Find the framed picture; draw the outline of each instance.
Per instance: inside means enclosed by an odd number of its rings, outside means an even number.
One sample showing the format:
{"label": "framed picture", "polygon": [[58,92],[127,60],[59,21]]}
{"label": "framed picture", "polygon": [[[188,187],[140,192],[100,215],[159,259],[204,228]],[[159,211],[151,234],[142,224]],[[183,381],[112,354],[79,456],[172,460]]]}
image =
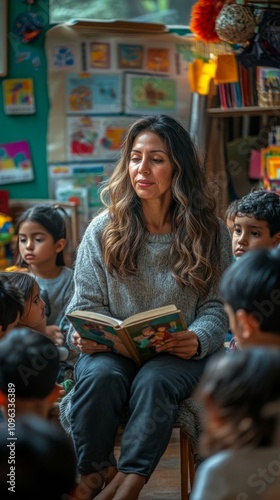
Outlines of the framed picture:
{"label": "framed picture", "polygon": [[158,113],[176,114],[177,110],[177,87],[176,80],[160,75],[126,73],[125,78],[125,113],[129,115],[138,115]]}
{"label": "framed picture", "polygon": [[119,50],[119,68],[125,69],[142,69],[143,63],[143,45],[125,44],[119,44],[118,48]]}
{"label": "framed picture", "polygon": [[99,42],[95,41],[97,42],[90,42],[89,45],[89,64],[90,68],[99,69],[109,69],[110,67],[110,44],[108,43]]}
{"label": "framed picture", "polygon": [[7,74],[7,49],[8,51],[7,42],[7,17],[8,19],[7,12],[7,0],[0,0],[0,10],[1,14],[0,19],[0,77],[6,76]]}
{"label": "framed picture", "polygon": [[170,67],[170,60],[169,49],[165,48],[147,48],[147,55],[146,70],[155,73],[159,72],[168,73],[170,70],[169,65]]}
{"label": "framed picture", "polygon": [[122,78],[120,74],[113,74],[109,73],[105,74],[101,73],[97,74],[86,74],[68,74],[67,77],[66,96],[67,100],[67,114],[89,114],[93,115],[98,114],[112,114],[122,112],[122,96],[121,92]]}

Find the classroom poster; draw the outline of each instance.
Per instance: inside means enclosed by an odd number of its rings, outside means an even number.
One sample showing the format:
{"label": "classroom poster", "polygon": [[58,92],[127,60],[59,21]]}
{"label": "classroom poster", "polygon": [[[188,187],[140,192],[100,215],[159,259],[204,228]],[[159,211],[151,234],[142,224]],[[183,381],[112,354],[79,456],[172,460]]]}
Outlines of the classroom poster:
{"label": "classroom poster", "polygon": [[33,81],[30,77],[26,79],[5,79],[3,82],[3,89],[4,109],[6,114],[31,114],[35,113],[35,105],[34,96]]}
{"label": "classroom poster", "polygon": [[119,116],[117,117],[94,117],[86,115],[82,116],[67,117],[67,156],[69,161],[109,160],[118,160],[119,154],[125,134],[135,118]]}
{"label": "classroom poster", "polygon": [[67,100],[67,114],[109,114],[120,113],[122,110],[121,85],[121,74],[86,74],[68,74],[67,77],[66,96]]}
{"label": "classroom poster", "polygon": [[20,141],[18,142],[0,144],[0,184],[14,183],[30,181],[34,179],[34,175],[29,145],[27,141]]}
{"label": "classroom poster", "polygon": [[125,77],[126,100],[125,101],[125,112],[129,115],[140,115],[158,113],[176,114],[177,108],[177,93],[176,80],[161,75],[139,74],[127,73]]}

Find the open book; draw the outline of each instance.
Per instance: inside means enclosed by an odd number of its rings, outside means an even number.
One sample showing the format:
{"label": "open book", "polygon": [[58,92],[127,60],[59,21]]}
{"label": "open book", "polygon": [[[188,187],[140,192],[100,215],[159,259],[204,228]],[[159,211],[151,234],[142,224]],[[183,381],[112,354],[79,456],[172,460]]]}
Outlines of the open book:
{"label": "open book", "polygon": [[67,314],[67,317],[81,337],[92,340],[110,347],[113,351],[133,359],[136,364],[140,365],[153,356],[157,354],[156,347],[163,344],[170,338],[174,332],[178,332],[186,329],[183,317],[181,311],[177,309],[175,305],[168,305],[156,309],[152,309],[129,317],[122,321],[112,317],[97,313],[86,311],[77,311]]}

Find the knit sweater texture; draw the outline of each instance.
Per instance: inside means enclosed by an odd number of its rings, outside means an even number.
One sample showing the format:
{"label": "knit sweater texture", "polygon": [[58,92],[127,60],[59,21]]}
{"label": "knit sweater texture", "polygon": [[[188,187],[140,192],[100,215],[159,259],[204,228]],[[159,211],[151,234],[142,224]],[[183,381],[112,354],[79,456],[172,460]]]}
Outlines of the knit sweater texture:
{"label": "knit sweater texture", "polygon": [[[87,310],[108,315],[123,320],[129,316],[147,310],[171,304],[175,304],[182,312],[188,329],[193,331],[198,335],[201,347],[201,353],[197,360],[222,349],[226,333],[228,329],[228,319],[223,307],[223,303],[219,295],[217,283],[220,277],[216,275],[215,283],[212,284],[206,297],[202,298],[188,286],[183,288],[178,285],[171,273],[171,265],[169,255],[169,248],[173,238],[173,234],[156,235],[151,233],[144,242],[139,250],[136,275],[128,277],[123,281],[108,273],[103,261],[101,241],[103,230],[108,220],[108,214],[104,212],[94,218],[88,226],[78,248],[74,271],[75,291],[65,313],[69,313],[75,310]],[[221,235],[221,273],[232,263],[231,241],[229,233],[223,221],[219,219]],[[69,328],[67,342],[73,349],[72,340],[73,328]]]}

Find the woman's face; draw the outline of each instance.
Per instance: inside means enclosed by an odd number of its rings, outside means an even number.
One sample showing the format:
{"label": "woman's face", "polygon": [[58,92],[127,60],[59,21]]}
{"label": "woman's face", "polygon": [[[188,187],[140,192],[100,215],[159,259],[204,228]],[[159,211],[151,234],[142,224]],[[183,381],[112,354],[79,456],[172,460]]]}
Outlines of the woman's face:
{"label": "woman's face", "polygon": [[130,155],[129,164],[129,173],[131,182],[134,189],[139,198],[147,200],[157,199],[162,197],[171,196],[171,186],[174,167],[169,158],[166,145],[160,137],[155,133],[148,131],[143,131],[135,138]]}
{"label": "woman's face", "polygon": [[34,329],[44,334],[46,330],[46,325],[45,304],[43,300],[41,299],[39,285],[35,282],[31,295],[27,301],[24,310],[24,312],[20,320],[20,324]]}

